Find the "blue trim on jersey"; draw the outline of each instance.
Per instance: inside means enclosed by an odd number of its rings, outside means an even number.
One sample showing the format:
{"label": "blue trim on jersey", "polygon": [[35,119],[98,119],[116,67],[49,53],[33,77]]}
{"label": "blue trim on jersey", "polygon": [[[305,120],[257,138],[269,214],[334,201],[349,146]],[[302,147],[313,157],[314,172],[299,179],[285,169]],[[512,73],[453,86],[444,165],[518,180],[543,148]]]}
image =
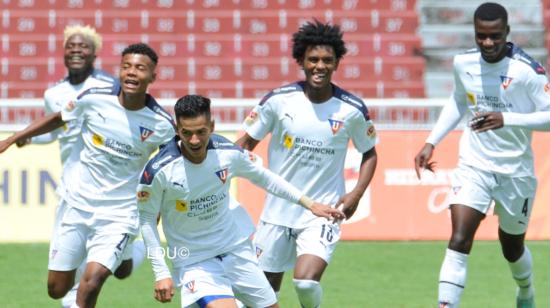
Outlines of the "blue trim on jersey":
{"label": "blue trim on jersey", "polygon": [[172,117],[155,99],[151,95],[147,94],[146,95],[146,102],[145,106],[152,110],[155,114],[156,113],[162,117],[169,121],[173,128],[176,130],[176,126]]}
{"label": "blue trim on jersey", "polygon": [[530,66],[535,72],[536,73],[540,75],[545,75],[546,71],[544,67],[539,63],[535,60],[522,49],[519,47],[515,46],[512,42],[508,42],[507,44],[509,48],[508,52],[506,56],[520,61]]}
{"label": "blue trim on jersey", "polygon": [[99,94],[114,95],[118,95],[118,94],[120,90],[120,85],[118,84],[113,84],[112,86],[108,87],[96,87],[88,89],[84,91],[79,95],[78,95],[77,99],[80,99],[86,95],[91,94]]}
{"label": "blue trim on jersey", "polygon": [[332,92],[334,92],[333,96],[339,99],[345,103],[359,110],[364,117],[366,121],[369,121],[370,119],[368,112],[368,109],[362,100],[356,96],[352,94],[333,84],[332,84],[334,91]]}
{"label": "blue trim on jersey", "polygon": [[204,308],[211,302],[220,299],[230,298],[234,298],[234,296],[228,295],[207,295],[209,296],[205,296],[199,299],[196,303],[200,308]]}
{"label": "blue trim on jersey", "polygon": [[105,71],[101,69],[94,69],[91,75],[93,77],[99,80],[112,83],[114,85],[119,85],[119,79],[113,76]]}
{"label": "blue trim on jersey", "polygon": [[216,134],[212,134],[210,137],[207,147],[207,150],[213,150],[217,149],[228,150],[237,150],[241,152],[245,151],[238,145],[237,145],[228,139],[220,135]]}
{"label": "blue trim on jersey", "polygon": [[179,148],[178,143],[179,138],[176,136],[169,142],[163,147],[160,150],[153,158],[149,160],[144,169],[140,177],[140,184],[150,185],[153,180],[155,175],[165,166],[169,163],[178,158],[182,156]]}
{"label": "blue trim on jersey", "polygon": [[297,91],[302,91],[303,93],[303,83],[305,82],[297,82],[282,86],[278,88],[274,89],[264,96],[260,102],[259,103],[260,106],[264,104],[268,99],[276,95],[280,94],[284,94]]}

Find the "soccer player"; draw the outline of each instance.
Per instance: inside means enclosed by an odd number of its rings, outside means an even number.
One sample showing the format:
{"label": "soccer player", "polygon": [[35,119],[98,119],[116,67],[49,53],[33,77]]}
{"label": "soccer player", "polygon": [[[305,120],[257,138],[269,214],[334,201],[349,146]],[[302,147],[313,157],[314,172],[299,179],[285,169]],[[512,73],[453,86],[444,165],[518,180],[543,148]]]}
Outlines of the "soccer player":
{"label": "soccer player", "polygon": [[[146,166],[142,174],[137,194],[139,202],[140,222],[142,232],[155,274],[155,298],[162,302],[170,301],[173,295],[173,284],[170,272],[165,261],[165,255],[172,259],[177,286],[181,288],[181,307],[197,304],[201,307],[235,307],[235,294],[248,307],[277,307],[277,300],[274,292],[258,265],[249,236],[238,231],[241,221],[229,212],[229,187],[232,177],[244,177],[272,193],[293,203],[299,204],[306,210],[326,221],[330,218],[342,219],[345,215],[337,209],[315,202],[277,175],[254,162],[256,156],[241,148],[220,135],[213,134],[214,122],[211,118],[209,99],[198,95],[187,95],[177,101],[175,108],[178,136],[163,148]],[[169,246],[165,253],[160,244],[155,218],[161,213],[163,229]]]}
{"label": "soccer player", "polygon": [[67,159],[73,164],[64,175],[64,187],[63,202],[66,209],[61,218],[62,222],[57,228],[49,257],[48,292],[52,298],[62,298],[74,284],[75,270],[86,257],[87,265],[81,279],[77,294],[77,306],[82,307],[94,307],[103,282],[121,265],[125,248],[129,240],[137,234],[139,223],[135,194],[140,172],[152,153],[161,145],[169,141],[175,134],[172,119],[146,91],[156,76],[157,55],[148,45],[139,43],[131,45],[123,50],[119,76],[120,86],[89,89],[79,95],[77,100],[68,102],[61,110],[36,121],[25,129],[0,142],[0,153],[16,142],[54,130],[75,119],[82,119],[81,136],[83,150],[70,152],[80,157]]}
{"label": "soccer player", "polygon": [[531,253],[524,243],[524,239],[532,209],[537,183],[534,172],[531,142],[532,130],[550,130],[550,85],[547,80],[544,68],[517,46],[506,40],[510,30],[506,9],[497,3],[483,3],[474,12],[475,41],[478,47],[454,57],[454,74],[455,86],[449,102],[445,105],[437,122],[423,147],[415,158],[415,168],[419,179],[423,168],[433,169],[431,159],[435,147],[459,122],[465,115],[471,118],[463,133],[460,145],[458,166],[453,177],[450,204],[452,232],[439,277],[439,307],[458,307],[466,279],[468,256],[472,247],[475,233],[494,200],[494,211],[500,220],[498,234],[504,258],[509,262],[509,267],[518,286],[517,307],[534,307],[534,293]]}
{"label": "soccer player", "polygon": [[[275,89],[265,96],[246,119],[244,124],[245,134],[236,143],[251,151],[267,134],[272,133],[269,148],[269,169],[296,186],[304,187],[304,193],[321,202],[341,206],[348,219],[353,215],[362,196],[374,175],[377,159],[375,148],[378,138],[364,102],[331,82],[331,78],[346,51],[339,26],[315,22],[305,23],[293,36],[293,56],[305,74],[305,80]],[[320,279],[329,262],[340,236],[340,224],[328,222],[324,219],[316,217],[299,205],[271,194],[267,198],[254,241],[259,257],[259,263],[275,291],[279,291],[284,272],[294,267],[294,283],[301,305],[307,308],[320,306],[322,295]],[[359,179],[354,189],[346,194],[343,174],[344,162],[350,139],[362,156]]]}

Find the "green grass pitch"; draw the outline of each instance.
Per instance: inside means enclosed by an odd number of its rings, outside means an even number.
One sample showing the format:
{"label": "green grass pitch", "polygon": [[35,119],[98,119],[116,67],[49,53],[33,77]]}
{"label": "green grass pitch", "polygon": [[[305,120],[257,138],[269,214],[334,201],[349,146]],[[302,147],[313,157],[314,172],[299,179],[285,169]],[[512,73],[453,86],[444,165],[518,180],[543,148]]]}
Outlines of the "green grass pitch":
{"label": "green grass pitch", "polygon": [[[445,242],[342,242],[337,249],[332,262],[325,274],[322,282],[324,290],[323,307],[362,307],[415,308],[436,307],[437,282],[440,266],[446,246]],[[0,307],[60,307],[59,303],[48,298],[46,290],[47,258],[47,244],[0,244]],[[462,308],[493,307],[497,308],[515,307],[515,284],[512,279],[507,264],[501,256],[499,243],[491,241],[476,241],[469,262],[467,286],[463,295]],[[179,295],[169,304],[162,305],[153,299],[153,279],[150,264],[146,260],[130,278],[120,281],[112,277],[107,282],[103,289],[97,307],[179,307]],[[550,241],[531,241],[527,243],[533,254],[535,265],[535,284],[537,292],[537,307],[550,307]],[[291,273],[287,273],[281,290],[280,307],[299,307],[291,282]]]}

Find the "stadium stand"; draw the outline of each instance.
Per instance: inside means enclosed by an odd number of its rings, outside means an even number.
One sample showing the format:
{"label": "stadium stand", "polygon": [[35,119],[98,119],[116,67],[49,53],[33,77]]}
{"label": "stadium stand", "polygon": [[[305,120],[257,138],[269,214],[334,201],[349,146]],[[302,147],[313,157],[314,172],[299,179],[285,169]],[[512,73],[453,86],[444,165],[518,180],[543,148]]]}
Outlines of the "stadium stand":
{"label": "stadium stand", "polygon": [[62,62],[62,29],[69,24],[91,24],[103,35],[104,45],[96,66],[116,74],[120,52],[128,44],[141,41],[151,44],[160,55],[159,80],[151,88],[152,93],[163,98],[170,98],[194,91],[214,97],[238,98],[263,96],[270,88],[300,79],[303,75],[291,57],[291,35],[302,23],[315,17],[320,20],[341,24],[349,50],[333,80],[360,96],[381,98],[392,97],[425,97],[424,84],[425,59],[420,55],[421,39],[416,33],[419,23],[415,0],[240,0],[229,1],[213,0],[124,0],[102,1],[67,0],[2,0],[0,49],[0,98],[41,97],[45,88],[59,80],[66,73]]}
{"label": "stadium stand", "polygon": [[[418,31],[422,41],[422,48],[426,61],[425,83],[427,97],[449,97],[453,87],[452,74],[452,60],[454,55],[462,51],[475,47],[474,34],[472,26],[472,17],[477,6],[486,1],[476,0],[464,0],[459,2],[448,0],[419,0],[418,6],[420,21]],[[508,38],[522,48],[539,62],[546,65],[548,52],[548,38],[545,34],[545,25],[543,21],[543,7],[540,0],[526,0],[522,1],[506,0],[496,1],[505,6],[509,13],[509,22],[511,26],[511,33]],[[544,15],[548,14],[550,7],[550,0],[544,0]],[[544,18],[544,22],[548,23],[548,18]]]}

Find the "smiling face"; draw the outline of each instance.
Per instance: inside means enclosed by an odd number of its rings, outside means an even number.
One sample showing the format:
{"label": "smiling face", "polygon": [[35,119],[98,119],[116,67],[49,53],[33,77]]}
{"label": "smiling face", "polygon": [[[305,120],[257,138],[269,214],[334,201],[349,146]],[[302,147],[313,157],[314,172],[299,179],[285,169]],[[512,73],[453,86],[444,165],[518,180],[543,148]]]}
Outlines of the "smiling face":
{"label": "smiling face", "polygon": [[146,55],[140,54],[128,53],[122,57],[119,75],[122,90],[126,95],[139,94],[145,94],[149,85],[156,79],[155,66],[151,59]]}
{"label": "smiling face", "polygon": [[507,36],[509,33],[509,26],[504,23],[503,19],[498,19],[491,21],[476,19],[474,24],[475,30],[475,37],[476,43],[481,53],[482,57],[486,62],[493,63],[497,62],[504,58],[508,50],[506,43],[507,43]]}
{"label": "smiling face", "polygon": [[96,57],[93,41],[80,34],[75,34],[68,38],[64,47],[64,63],[68,70],[70,75],[80,75],[87,74],[92,71],[94,61]]}
{"label": "smiling face", "polygon": [[203,114],[196,117],[187,118],[185,117],[178,117],[177,122],[177,133],[181,141],[181,150],[184,157],[190,161],[197,164],[202,162],[206,158],[209,139],[214,129],[214,122],[208,119],[207,115]]}
{"label": "smiling face", "polygon": [[310,99],[317,101],[322,100],[326,100],[332,96],[332,90],[331,81],[332,75],[337,68],[338,64],[333,47],[326,45],[318,45],[314,46],[309,46],[306,50],[304,58],[300,63],[305,74],[306,80],[306,93]]}

